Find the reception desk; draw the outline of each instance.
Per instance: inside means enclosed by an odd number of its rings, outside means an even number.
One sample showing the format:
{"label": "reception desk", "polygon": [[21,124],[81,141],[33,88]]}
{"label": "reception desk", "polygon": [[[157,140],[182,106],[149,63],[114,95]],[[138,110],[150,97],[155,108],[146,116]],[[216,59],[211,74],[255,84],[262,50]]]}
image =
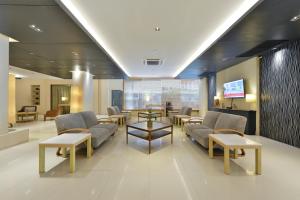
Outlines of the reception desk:
{"label": "reception desk", "polygon": [[241,110],[229,109],[213,108],[209,108],[210,111],[214,111],[226,113],[243,116],[247,118],[247,122],[245,130],[245,133],[249,135],[255,135],[256,129],[256,111],[250,110]]}

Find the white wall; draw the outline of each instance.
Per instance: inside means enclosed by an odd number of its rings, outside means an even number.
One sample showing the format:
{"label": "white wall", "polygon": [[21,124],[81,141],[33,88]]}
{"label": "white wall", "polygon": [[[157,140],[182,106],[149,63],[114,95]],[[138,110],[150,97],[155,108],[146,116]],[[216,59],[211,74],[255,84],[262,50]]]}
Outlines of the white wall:
{"label": "white wall", "polygon": [[107,114],[107,107],[111,106],[111,102],[112,96],[111,97],[112,90],[122,90],[123,92],[123,80],[121,79],[100,79],[102,80],[97,80],[98,82],[98,96],[99,102],[98,106],[99,110],[99,113],[103,114]]}
{"label": "white wall", "polygon": [[259,134],[259,93],[260,95],[259,88],[259,61],[257,57],[250,59],[226,69],[218,72],[216,76],[216,82],[217,96],[220,97],[220,104],[224,103],[225,107],[230,106],[230,99],[224,99],[223,94],[223,83],[241,79],[245,79],[245,92],[248,94],[256,94],[256,102],[249,103],[244,100],[246,99],[234,99],[233,104],[235,104],[238,109],[245,110],[256,110],[256,133]]}
{"label": "white wall", "polygon": [[51,100],[50,102],[51,94],[51,84],[71,84],[73,80],[62,80],[64,79],[58,80],[52,80],[48,79],[46,80],[32,79],[26,78],[24,79],[16,80],[16,105],[17,111],[23,107],[21,106],[32,105],[31,96],[31,85],[40,85],[40,105],[38,106],[37,107],[39,114],[45,114],[51,107]]}

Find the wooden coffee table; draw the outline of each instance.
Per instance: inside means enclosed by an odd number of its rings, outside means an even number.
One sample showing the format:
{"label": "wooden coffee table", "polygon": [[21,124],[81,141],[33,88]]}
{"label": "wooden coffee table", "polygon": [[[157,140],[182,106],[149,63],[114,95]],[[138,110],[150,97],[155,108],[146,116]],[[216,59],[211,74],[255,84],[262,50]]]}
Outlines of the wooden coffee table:
{"label": "wooden coffee table", "polygon": [[239,135],[233,134],[209,134],[209,157],[213,159],[213,149],[214,143],[221,145],[224,149],[224,173],[226,174],[230,174],[230,150],[234,150],[235,153],[234,158],[237,158],[237,150],[240,149],[255,149],[255,170],[256,174],[261,174],[261,144]]}
{"label": "wooden coffee table", "polygon": [[39,143],[39,172],[44,174],[45,170],[45,149],[46,147],[55,148],[63,148],[65,152],[65,148],[70,148],[70,171],[72,174],[75,170],[75,166],[76,146],[82,143],[86,142],[87,150],[87,156],[88,158],[92,156],[91,135],[92,134],[86,133],[68,133],[66,134],[62,134],[48,139]]}
{"label": "wooden coffee table", "polygon": [[159,117],[160,117],[160,121],[162,121],[162,114],[163,116],[162,112],[138,112],[138,123],[140,120],[140,118],[144,118],[149,119],[149,118],[151,119],[155,118],[155,119]]}
{"label": "wooden coffee table", "polygon": [[[151,151],[151,141],[168,135],[171,135],[171,144],[173,144],[173,125],[168,123],[156,122],[154,121],[152,125],[152,127],[148,127],[147,124],[147,122],[139,122],[131,124],[127,124],[126,129],[126,142],[128,145],[128,135],[131,135],[148,141],[149,143],[149,148],[148,146],[149,152],[150,155]],[[133,129],[135,130],[129,130],[129,128]],[[169,129],[170,130],[165,130],[165,129]]]}

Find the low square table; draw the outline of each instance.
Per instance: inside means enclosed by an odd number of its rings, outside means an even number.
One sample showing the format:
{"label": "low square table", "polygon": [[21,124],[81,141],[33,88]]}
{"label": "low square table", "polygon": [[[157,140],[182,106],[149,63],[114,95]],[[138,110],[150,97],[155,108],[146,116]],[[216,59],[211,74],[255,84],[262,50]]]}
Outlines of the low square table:
{"label": "low square table", "polygon": [[144,118],[148,119],[151,118],[149,119],[155,118],[155,119],[159,117],[160,117],[160,121],[162,121],[162,116],[163,116],[162,112],[150,112],[146,111],[148,112],[138,112],[138,123],[140,120],[140,118]]}
{"label": "low square table", "polygon": [[[128,135],[131,135],[148,141],[149,143],[149,155],[151,152],[151,141],[168,135],[171,135],[171,144],[173,144],[173,125],[168,123],[157,122],[153,121],[155,122],[152,122],[152,127],[148,127],[147,124],[147,122],[139,122],[131,124],[127,124],[126,129],[126,142],[128,145]],[[129,130],[129,128],[133,129],[135,130]],[[166,130],[166,129],[170,129],[171,130]]]}
{"label": "low square table", "polygon": [[39,172],[44,174],[45,170],[45,149],[46,147],[55,148],[63,148],[65,152],[65,148],[70,148],[70,171],[72,174],[75,170],[75,162],[76,150],[76,146],[82,143],[86,142],[87,150],[87,156],[89,159],[92,155],[91,134],[87,133],[65,133],[67,134],[62,134],[48,139],[39,143]]}
{"label": "low square table", "polygon": [[257,174],[261,174],[261,149],[262,145],[261,144],[239,135],[233,134],[209,134],[209,157],[213,159],[213,151],[214,143],[218,144],[224,148],[224,173],[226,174],[230,174],[230,150],[234,150],[235,154],[234,158],[237,158],[237,149],[255,149],[255,173]]}

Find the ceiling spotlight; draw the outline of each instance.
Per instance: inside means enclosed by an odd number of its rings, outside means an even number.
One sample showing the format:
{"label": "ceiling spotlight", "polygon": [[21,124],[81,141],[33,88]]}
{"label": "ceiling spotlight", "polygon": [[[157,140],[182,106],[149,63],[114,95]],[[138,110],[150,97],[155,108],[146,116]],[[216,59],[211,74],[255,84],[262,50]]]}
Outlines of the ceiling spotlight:
{"label": "ceiling spotlight", "polygon": [[34,55],[34,53],[33,52],[29,52],[30,55]]}
{"label": "ceiling spotlight", "polygon": [[296,15],[298,16],[295,16],[289,20],[292,22],[295,22],[299,20],[300,19],[300,15]]}
{"label": "ceiling spotlight", "polygon": [[49,60],[50,63],[54,63],[56,61],[52,60]]}
{"label": "ceiling spotlight", "polygon": [[30,28],[37,32],[43,32],[40,28],[33,24],[29,25],[29,27]]}
{"label": "ceiling spotlight", "polygon": [[72,53],[74,56],[78,56],[80,54],[78,53],[73,51]]}
{"label": "ceiling spotlight", "polygon": [[158,31],[156,32],[160,31],[160,27],[155,27],[155,31]]}

